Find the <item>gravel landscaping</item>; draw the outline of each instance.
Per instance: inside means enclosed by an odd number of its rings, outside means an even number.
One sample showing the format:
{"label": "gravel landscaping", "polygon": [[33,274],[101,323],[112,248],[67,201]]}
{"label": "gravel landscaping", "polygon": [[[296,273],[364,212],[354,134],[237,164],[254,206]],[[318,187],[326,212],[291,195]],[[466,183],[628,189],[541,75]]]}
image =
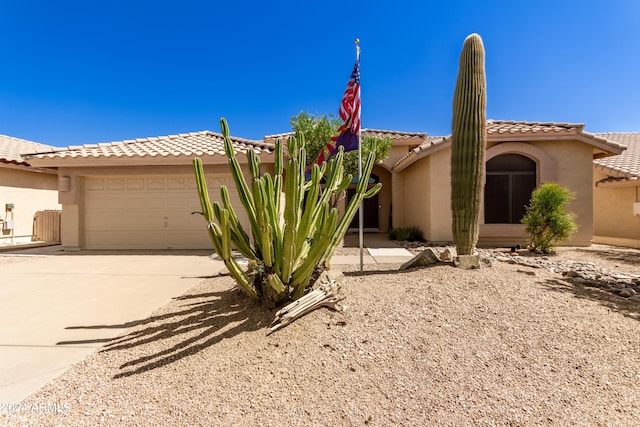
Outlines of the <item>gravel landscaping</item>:
{"label": "gravel landscaping", "polygon": [[[320,309],[269,336],[265,334],[274,314],[251,304],[238,292],[228,276],[209,278],[140,322],[25,400],[22,413],[0,414],[0,420],[10,425],[230,425],[296,426],[541,425],[637,425],[640,418],[640,303],[614,289],[635,289],[640,272],[640,251],[593,244],[591,248],[562,248],[553,256],[533,256],[522,249],[515,257],[507,250],[488,251],[494,266],[477,270],[464,271],[445,264],[399,272],[399,264],[367,265],[362,276],[355,266],[333,266],[342,270],[343,313]],[[625,288],[616,288],[610,281],[626,281]],[[52,410],[30,410],[49,406]]]}

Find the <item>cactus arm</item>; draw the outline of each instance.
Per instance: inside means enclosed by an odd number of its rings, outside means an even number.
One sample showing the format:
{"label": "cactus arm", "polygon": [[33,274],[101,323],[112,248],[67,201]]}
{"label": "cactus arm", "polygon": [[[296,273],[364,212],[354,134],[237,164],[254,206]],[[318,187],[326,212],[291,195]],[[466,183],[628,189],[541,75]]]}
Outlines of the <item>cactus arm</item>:
{"label": "cactus arm", "polygon": [[[230,249],[230,231],[228,222],[221,224],[222,228],[212,222],[208,226],[209,233],[217,253],[221,256],[225,265],[240,287],[251,299],[259,299],[256,289],[249,277],[243,271],[232,256]],[[225,213],[221,213],[221,218],[225,217]]]}
{"label": "cactus arm", "polygon": [[285,207],[284,218],[285,226],[283,248],[282,281],[288,284],[294,266],[295,258],[295,243],[297,227],[296,215],[297,207],[297,198],[298,192],[297,185],[299,180],[299,176],[296,172],[298,167],[296,158],[290,158],[287,165],[287,178],[285,184]]}
{"label": "cactus arm", "polygon": [[246,152],[249,167],[250,175],[254,180],[259,178],[261,174],[260,173],[260,158],[256,155],[254,151],[249,148]]}
{"label": "cactus arm", "polygon": [[369,198],[377,193],[381,188],[381,184],[378,184],[367,191],[368,180],[374,165],[375,159],[375,154],[372,150],[369,154],[364,164],[361,178],[356,188],[356,192],[350,201],[345,212],[324,253],[320,260],[320,263],[326,263],[331,257],[343,238],[351,222],[364,198],[365,194],[370,194]]}
{"label": "cactus arm", "polygon": [[246,211],[250,222],[254,240],[259,242],[259,235],[257,234],[258,226],[254,202],[251,193],[251,191],[245,179],[240,165],[236,157],[232,142],[229,136],[229,129],[226,121],[223,117],[221,120],[221,126],[224,142],[225,153],[227,157],[235,184],[239,195],[240,200]]}
{"label": "cactus arm", "polygon": [[255,300],[259,300],[260,298],[253,283],[250,279],[237,263],[234,258],[229,258],[231,259],[225,260],[225,265],[236,282],[246,295]]}
{"label": "cactus arm", "polygon": [[336,190],[336,193],[343,192],[341,191],[346,191],[350,185],[353,179],[353,175],[349,174],[347,174]]}
{"label": "cactus arm", "polygon": [[262,244],[262,251],[264,263],[266,267],[271,268],[273,267],[273,257],[274,259],[273,249],[272,230],[271,226],[267,224],[262,226],[261,230]]}
{"label": "cactus arm", "polygon": [[376,195],[381,189],[382,188],[382,184],[381,183],[377,183],[375,186],[368,190],[363,194],[363,199],[367,199],[372,197]]}
{"label": "cactus arm", "polygon": [[221,188],[221,192],[222,206],[229,211],[229,216],[232,234],[232,240],[236,246],[236,247],[242,254],[248,258],[254,258],[256,255],[255,249],[252,245],[249,237],[244,230],[235,211],[232,206],[230,200],[228,189],[224,184]]}
{"label": "cactus arm", "polygon": [[275,144],[275,149],[274,154],[275,152],[274,167],[274,175],[281,175],[283,171],[283,145],[282,140],[278,138]]}
{"label": "cactus arm", "polygon": [[221,241],[222,241],[221,231],[218,225],[213,222],[209,222],[207,226],[208,232],[216,253],[222,257],[222,245]]}
{"label": "cactus arm", "polygon": [[229,211],[222,209],[220,217],[220,229],[222,230],[221,249],[221,255],[223,259],[227,259],[232,258],[231,247],[231,237],[229,221]]}
{"label": "cactus arm", "polygon": [[276,274],[280,274],[282,267],[282,242],[283,236],[279,216],[276,205],[276,199],[279,197],[275,191],[275,184],[270,175],[265,174],[263,178],[265,183],[264,188],[264,196],[266,204],[268,223],[271,229],[271,243],[273,254],[273,266]]}
{"label": "cactus arm", "polygon": [[195,158],[193,161],[193,165],[196,178],[196,182],[199,199],[201,203],[202,212],[206,222],[209,223],[213,220],[213,214],[206,183],[206,178],[205,180],[202,162],[200,158]]}
{"label": "cactus arm", "polygon": [[303,250],[303,245],[307,244],[307,246],[311,236],[315,231],[315,224],[311,221],[311,217],[317,205],[320,188],[320,179],[321,181],[320,169],[317,165],[313,165],[311,172],[311,184],[306,197],[304,212],[300,222],[295,244],[297,253],[299,258],[304,256],[305,250]]}

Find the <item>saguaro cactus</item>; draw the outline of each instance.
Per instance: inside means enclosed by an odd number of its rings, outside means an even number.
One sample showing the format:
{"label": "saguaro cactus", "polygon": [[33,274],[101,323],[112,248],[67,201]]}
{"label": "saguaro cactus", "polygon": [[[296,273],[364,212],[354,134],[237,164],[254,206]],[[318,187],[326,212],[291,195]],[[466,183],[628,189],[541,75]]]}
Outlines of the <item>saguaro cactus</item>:
{"label": "saguaro cactus", "polygon": [[[375,150],[368,156],[356,191],[339,222],[337,209],[330,207],[332,199],[347,189],[353,178],[344,172],[342,151],[322,166],[313,165],[310,171],[310,180],[306,180],[307,158],[303,142],[291,137],[288,141],[288,159],[285,167],[283,157],[283,144],[279,139],[275,146],[275,175],[261,174],[259,157],[251,150],[247,151],[250,175],[250,185],[246,180],[236,157],[225,118],[221,120],[225,151],[241,202],[247,213],[251,227],[250,235],[243,229],[233,207],[230,203],[228,190],[224,185],[221,189],[221,202],[210,203],[201,158],[194,159],[194,170],[203,213],[213,246],[242,290],[250,297],[269,307],[303,296],[315,283],[340,242],[363,199],[374,196],[381,188],[380,184],[367,190],[367,184],[375,159]],[[249,270],[242,270],[233,255],[232,246],[249,260]],[[281,205],[281,195],[284,190],[284,206]]]}
{"label": "saguaro cactus", "polygon": [[465,39],[459,63],[459,70],[453,102],[451,171],[452,193],[451,197],[453,238],[459,255],[471,255],[478,240],[479,218],[485,172],[486,128],[486,88],[484,47],[480,35],[472,34]]}

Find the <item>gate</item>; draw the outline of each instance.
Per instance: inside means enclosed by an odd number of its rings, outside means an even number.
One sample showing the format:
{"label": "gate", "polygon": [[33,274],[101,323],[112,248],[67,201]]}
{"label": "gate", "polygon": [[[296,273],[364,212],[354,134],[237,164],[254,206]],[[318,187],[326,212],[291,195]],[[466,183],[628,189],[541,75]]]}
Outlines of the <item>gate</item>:
{"label": "gate", "polygon": [[56,242],[60,242],[60,234],[61,212],[60,210],[45,210],[36,212],[34,216],[33,233],[33,241]]}

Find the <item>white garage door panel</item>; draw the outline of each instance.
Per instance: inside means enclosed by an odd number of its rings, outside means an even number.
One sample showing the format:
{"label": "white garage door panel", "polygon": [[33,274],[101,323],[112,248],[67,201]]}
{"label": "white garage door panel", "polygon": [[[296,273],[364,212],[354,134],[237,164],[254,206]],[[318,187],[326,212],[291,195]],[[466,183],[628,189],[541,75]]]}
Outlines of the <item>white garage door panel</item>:
{"label": "white garage door panel", "polygon": [[[85,204],[85,248],[90,249],[211,249],[212,247],[202,215],[191,213],[201,211],[194,178],[190,176],[153,177],[129,176],[127,177],[94,177],[86,179]],[[219,199],[219,187],[224,184],[229,187],[232,203],[240,215],[244,212],[238,200],[231,176],[225,175],[208,177],[207,183],[212,201]],[[248,220],[242,214],[241,221],[243,226],[247,226]]]}

